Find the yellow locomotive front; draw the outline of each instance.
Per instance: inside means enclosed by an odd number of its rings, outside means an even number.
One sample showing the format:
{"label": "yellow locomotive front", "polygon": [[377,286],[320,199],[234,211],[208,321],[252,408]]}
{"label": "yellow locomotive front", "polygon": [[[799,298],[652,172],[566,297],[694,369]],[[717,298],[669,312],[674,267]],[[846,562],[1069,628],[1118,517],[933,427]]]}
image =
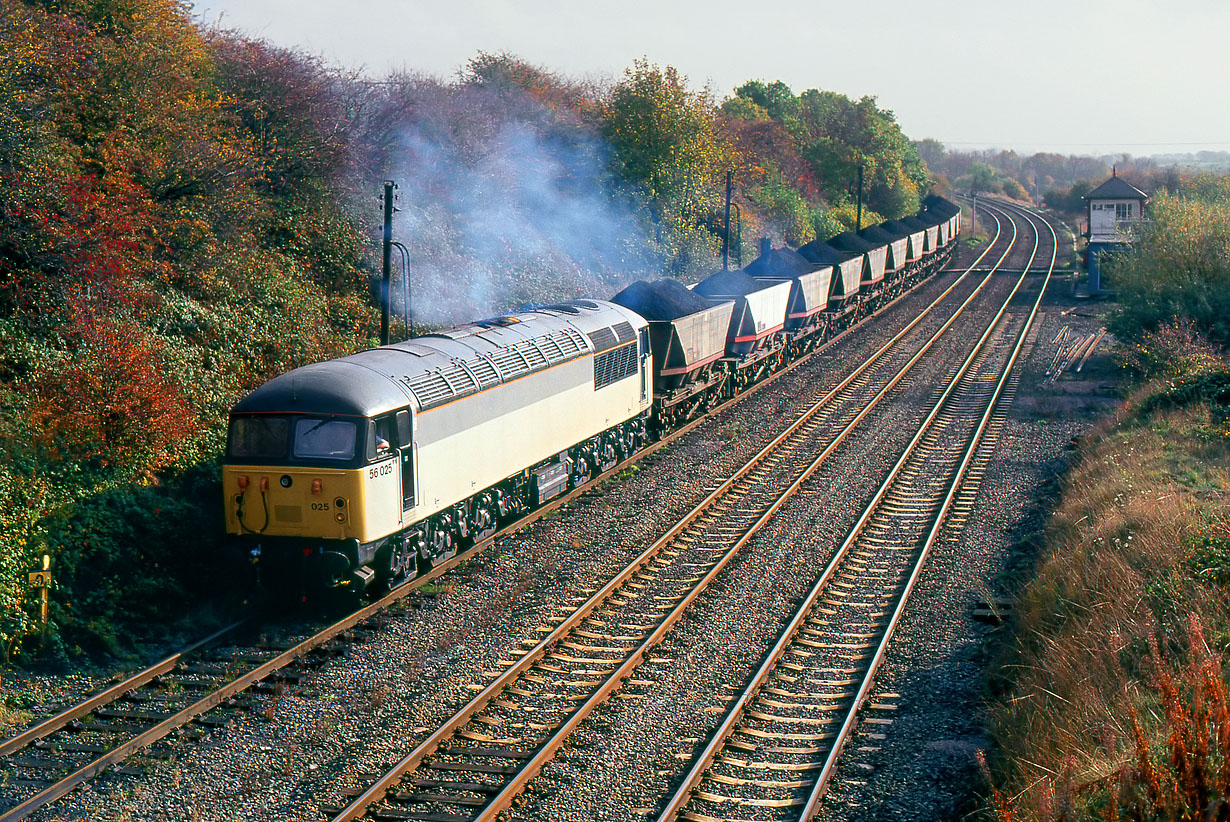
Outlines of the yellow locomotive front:
{"label": "yellow locomotive front", "polygon": [[[233,417],[228,438],[228,462],[223,471],[223,482],[232,503],[225,508],[227,532],[234,535],[293,537],[368,541],[364,522],[350,520],[357,500],[362,511],[362,468],[346,467],[354,461],[359,420],[257,415]],[[287,462],[287,443],[294,464]]]}
{"label": "yellow locomotive front", "polygon": [[[407,401],[378,383],[376,400],[371,399],[373,380],[347,363],[335,361],[302,368],[277,378],[244,399],[231,413],[222,481],[226,532],[256,561],[263,580],[303,595],[346,585],[364,589],[376,574],[370,566],[385,543],[402,529],[402,514],[408,494],[401,483],[412,482],[409,409],[388,408]],[[397,425],[399,415],[408,423]]]}

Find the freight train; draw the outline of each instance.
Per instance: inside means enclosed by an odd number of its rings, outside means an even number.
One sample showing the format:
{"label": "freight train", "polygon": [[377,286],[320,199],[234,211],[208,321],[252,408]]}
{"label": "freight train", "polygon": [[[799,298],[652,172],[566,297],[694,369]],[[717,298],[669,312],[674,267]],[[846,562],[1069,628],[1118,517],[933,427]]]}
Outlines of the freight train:
{"label": "freight train", "polygon": [[667,433],[803,355],[943,266],[952,253],[960,226],[960,208],[933,195],[918,215],[790,249],[762,246],[759,258],[744,269],[718,272],[689,289],[673,279],[635,283],[608,300],[580,299],[523,310],[288,371],[244,397],[230,413],[223,482],[226,531],[258,564],[264,584],[304,597],[329,589],[384,590],[494,533],[501,523],[583,484]]}

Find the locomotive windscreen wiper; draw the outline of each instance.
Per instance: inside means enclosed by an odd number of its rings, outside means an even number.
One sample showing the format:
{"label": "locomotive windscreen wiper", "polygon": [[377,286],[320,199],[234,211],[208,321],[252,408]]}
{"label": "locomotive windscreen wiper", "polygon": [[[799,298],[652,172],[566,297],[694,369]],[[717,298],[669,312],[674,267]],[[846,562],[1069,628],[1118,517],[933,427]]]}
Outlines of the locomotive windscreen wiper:
{"label": "locomotive windscreen wiper", "polygon": [[310,434],[327,423],[337,419],[337,415],[332,415],[322,420],[301,434],[296,435],[298,436],[305,436]]}

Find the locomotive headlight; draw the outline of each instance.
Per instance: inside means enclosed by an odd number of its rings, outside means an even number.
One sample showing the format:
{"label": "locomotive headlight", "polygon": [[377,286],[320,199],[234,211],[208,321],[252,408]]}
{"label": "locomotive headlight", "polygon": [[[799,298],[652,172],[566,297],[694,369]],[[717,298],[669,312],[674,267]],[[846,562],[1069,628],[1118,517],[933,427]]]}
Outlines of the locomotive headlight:
{"label": "locomotive headlight", "polygon": [[335,518],[337,522],[341,523],[345,522],[346,516],[344,512],[340,511],[335,514]]}
{"label": "locomotive headlight", "polygon": [[293,478],[289,475],[282,475],[280,479],[280,483],[282,487],[287,488],[291,487],[293,483]]}
{"label": "locomotive headlight", "polygon": [[346,499],[339,497],[334,500],[334,504],[335,508],[340,509],[344,509],[346,506]]}

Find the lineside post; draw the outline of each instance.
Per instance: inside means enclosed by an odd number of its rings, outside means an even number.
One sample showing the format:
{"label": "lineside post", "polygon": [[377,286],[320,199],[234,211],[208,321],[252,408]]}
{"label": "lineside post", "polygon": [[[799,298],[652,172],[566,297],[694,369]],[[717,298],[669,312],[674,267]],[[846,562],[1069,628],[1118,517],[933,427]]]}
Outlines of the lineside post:
{"label": "lineside post", "polygon": [[384,220],[383,225],[382,272],[382,281],[380,291],[381,313],[381,326],[380,339],[381,345],[388,345],[390,341],[389,334],[391,302],[391,266],[393,197],[393,193],[397,186],[392,180],[386,180],[384,184],[383,205]]}

